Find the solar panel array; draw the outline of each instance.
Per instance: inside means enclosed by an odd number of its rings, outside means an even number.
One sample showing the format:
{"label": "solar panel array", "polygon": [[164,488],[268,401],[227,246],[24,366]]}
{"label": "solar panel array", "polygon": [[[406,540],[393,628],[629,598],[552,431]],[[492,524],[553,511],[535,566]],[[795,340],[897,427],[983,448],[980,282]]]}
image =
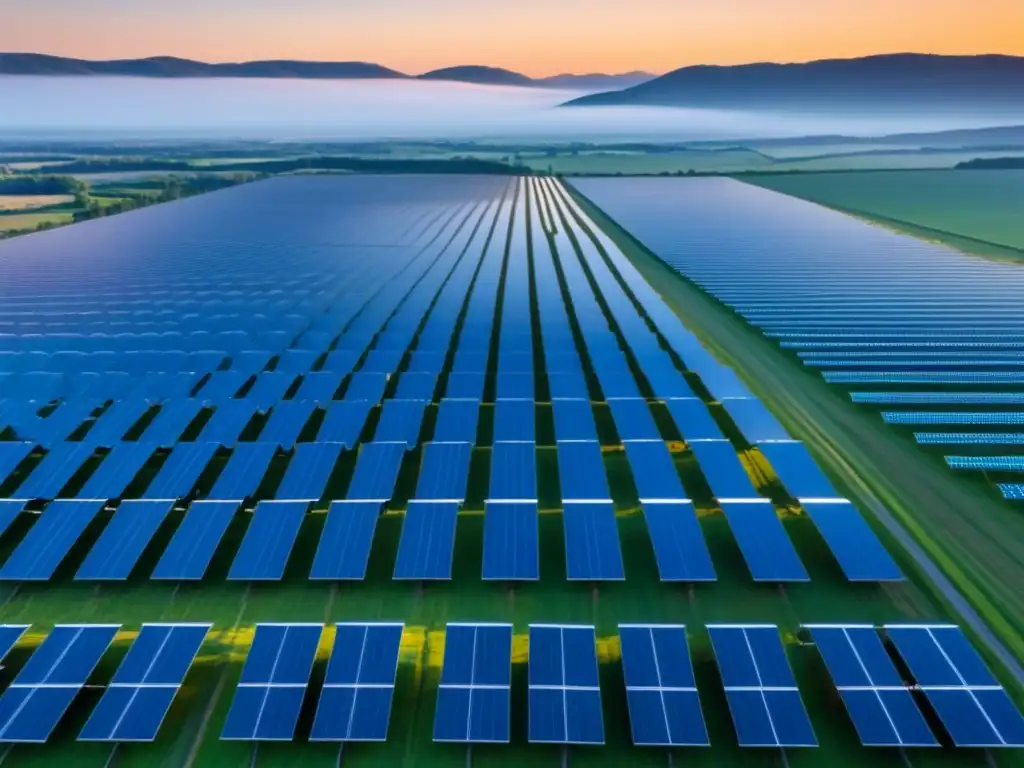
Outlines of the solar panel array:
{"label": "solar panel array", "polygon": [[[666,434],[651,408],[662,404],[725,515],[755,581],[802,581],[809,577],[772,502],[758,490],[725,433],[687,377],[700,381],[748,445],[760,449],[816,524],[848,579],[897,580],[903,576],[859,513],[829,485],[813,460],[730,370],[707,352],[619,250],[598,231],[594,242],[574,222],[582,213],[557,182],[471,178],[432,186],[421,178],[406,190],[406,206],[388,220],[385,184],[370,182],[368,204],[353,205],[339,226],[341,245],[296,249],[278,232],[256,250],[190,250],[171,275],[165,258],[136,256],[129,279],[112,284],[121,263],[98,261],[52,280],[43,270],[53,254],[31,264],[16,246],[3,262],[5,310],[0,313],[0,353],[11,366],[0,382],[4,430],[0,444],[0,490],[40,515],[0,569],[0,581],[50,580],[87,530],[103,529],[75,576],[80,580],[127,580],[159,532],[174,527],[151,578],[182,581],[202,579],[231,524],[241,514],[248,522],[226,578],[241,581],[281,580],[308,519],[327,506],[326,523],[309,573],[312,579],[359,580],[366,574],[378,515],[395,508],[406,512],[393,578],[450,580],[459,512],[464,507],[474,455],[489,456],[489,488],[484,500],[483,580],[526,581],[540,579],[538,450],[556,449],[569,580],[600,581],[626,579],[616,517],[618,505],[606,477],[603,449],[619,445],[625,450],[663,580],[714,580],[716,576]],[[255,206],[279,187],[302,190],[299,181],[279,180],[237,192]],[[551,411],[555,443],[538,443],[538,404]],[[616,436],[599,437],[595,409],[609,414]],[[363,194],[361,183],[336,182],[346,195]],[[411,495],[399,486],[403,475],[416,478]],[[479,415],[493,415],[484,438]]]}
{"label": "solar panel array", "polygon": [[[1019,422],[1024,376],[1024,320],[1018,298],[1024,288],[1024,271],[1013,262],[979,258],[867,225],[851,217],[785,195],[728,179],[579,179],[574,185],[676,270],[713,295],[810,367],[820,370],[825,381],[846,388],[855,403],[899,407],[883,416],[889,425],[956,424],[970,429],[956,434],[917,432],[917,442],[951,454],[950,445],[975,445],[979,463],[949,462],[956,469],[996,471],[1010,481],[1020,472],[1024,441],[1006,428]],[[961,412],[934,418],[915,406],[959,408]]]}
{"label": "solar panel array", "polygon": [[[830,625],[806,625],[864,746],[938,746],[935,727],[961,747],[1024,747],[1024,719],[959,629],[952,625]],[[387,741],[404,628],[401,622],[344,622],[333,625],[333,639],[318,693],[310,690],[325,635],[322,624],[266,623],[257,625],[219,737],[227,741],[293,741],[307,701],[316,700],[308,740],[334,743]],[[119,625],[59,625],[53,628],[19,669],[0,699],[0,743],[46,742],[88,683],[103,690],[77,737],[79,741],[118,743],[154,741],[208,635],[210,624],[143,624],[109,681],[93,674],[120,629]],[[803,652],[800,645],[787,649],[775,625],[714,624],[707,627],[739,747],[814,747],[818,744],[790,666],[789,655]],[[633,743],[640,746],[707,747],[710,743],[684,625],[622,624],[617,627]],[[532,624],[528,633],[526,738],[532,743],[602,745],[606,735],[594,626]],[[434,742],[509,743],[512,736],[513,632],[512,624],[448,623],[433,726]],[[24,636],[25,626],[0,625],[0,650],[6,654]]]}

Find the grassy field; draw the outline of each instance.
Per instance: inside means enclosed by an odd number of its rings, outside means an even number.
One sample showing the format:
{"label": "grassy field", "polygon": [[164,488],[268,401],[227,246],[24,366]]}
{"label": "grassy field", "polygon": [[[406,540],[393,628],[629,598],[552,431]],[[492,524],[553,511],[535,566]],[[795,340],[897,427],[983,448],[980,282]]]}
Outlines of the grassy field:
{"label": "grassy field", "polygon": [[45,212],[0,214],[0,231],[16,231],[33,229],[46,222],[56,225],[61,225],[71,223],[74,211],[59,211]]}
{"label": "grassy field", "polygon": [[742,149],[730,150],[673,152],[666,153],[614,152],[581,152],[577,154],[560,153],[553,157],[525,153],[521,155],[524,163],[535,170],[545,171],[550,167],[554,173],[569,174],[655,174],[665,172],[707,171],[726,172],[763,168],[770,165],[770,160],[754,151]]}
{"label": "grassy field", "polygon": [[68,204],[74,201],[74,197],[70,195],[0,195],[0,213],[6,213],[14,211],[29,211],[35,209]]}
{"label": "grassy field", "polygon": [[927,230],[939,238],[943,234],[989,243],[995,246],[1024,251],[1024,218],[1019,201],[1024,199],[1024,171],[1012,170],[972,171],[945,170],[941,171],[905,171],[744,177],[744,181],[866,217]]}

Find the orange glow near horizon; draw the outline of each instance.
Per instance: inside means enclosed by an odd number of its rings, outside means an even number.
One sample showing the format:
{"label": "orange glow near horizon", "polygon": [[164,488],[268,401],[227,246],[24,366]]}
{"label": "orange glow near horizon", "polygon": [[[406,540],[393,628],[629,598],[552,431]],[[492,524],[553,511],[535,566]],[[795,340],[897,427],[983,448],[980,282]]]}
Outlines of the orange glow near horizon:
{"label": "orange glow near horizon", "polygon": [[895,52],[958,54],[1000,53],[1024,56],[1024,17],[1019,0],[651,0],[381,0],[375,0],[355,9],[331,0],[177,0],[173,4],[129,3],[124,0],[47,0],[26,4],[13,0],[0,0],[0,50],[100,59],[171,55],[216,62],[262,59],[349,60],[372,61],[410,74],[463,63],[503,67],[536,77],[566,72],[666,71],[691,64],[732,64],[760,61],[791,62]]}

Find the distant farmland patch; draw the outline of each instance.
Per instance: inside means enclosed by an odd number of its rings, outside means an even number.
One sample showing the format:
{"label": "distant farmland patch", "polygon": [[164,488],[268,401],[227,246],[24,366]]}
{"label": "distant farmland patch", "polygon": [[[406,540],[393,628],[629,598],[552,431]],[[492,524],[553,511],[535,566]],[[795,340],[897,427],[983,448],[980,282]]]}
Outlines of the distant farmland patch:
{"label": "distant farmland patch", "polygon": [[71,203],[75,198],[70,195],[0,195],[0,212],[19,211],[26,211]]}
{"label": "distant farmland patch", "polygon": [[1024,250],[1024,219],[1019,201],[1024,200],[1024,170],[965,171],[961,170],[897,171],[826,173],[744,177],[744,181],[855,214],[979,241],[1017,250]]}

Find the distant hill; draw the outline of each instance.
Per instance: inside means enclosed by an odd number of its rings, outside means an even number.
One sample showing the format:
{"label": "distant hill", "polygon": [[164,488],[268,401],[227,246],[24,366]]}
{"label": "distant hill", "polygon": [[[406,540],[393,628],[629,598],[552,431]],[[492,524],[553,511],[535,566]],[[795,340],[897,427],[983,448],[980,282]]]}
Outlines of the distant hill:
{"label": "distant hill", "polygon": [[448,67],[413,76],[374,63],[362,62],[325,62],[278,60],[214,64],[172,57],[158,57],[103,61],[76,59],[33,53],[0,53],[0,75],[71,76],[121,76],[167,78],[200,78],[219,77],[242,78],[353,79],[411,79],[453,81],[490,85],[597,90],[630,87],[654,76],[646,73],[632,72],[620,75],[594,74],[566,74],[537,79],[506,69],[475,65]]}
{"label": "distant hill", "polygon": [[922,54],[892,54],[850,59],[824,60],[798,64],[761,63],[735,66],[694,66],[682,68],[624,90],[591,94],[567,102],[564,106],[642,105],[699,108],[748,109],[801,109],[806,110],[911,112],[926,106],[933,110],[975,108],[1024,113],[1024,58],[998,55],[970,56],[942,56]]}
{"label": "distant hill", "polygon": [[973,170],[994,170],[1009,169],[1024,170],[1024,157],[1006,157],[1002,158],[982,158],[961,162],[955,166],[956,169]]}

